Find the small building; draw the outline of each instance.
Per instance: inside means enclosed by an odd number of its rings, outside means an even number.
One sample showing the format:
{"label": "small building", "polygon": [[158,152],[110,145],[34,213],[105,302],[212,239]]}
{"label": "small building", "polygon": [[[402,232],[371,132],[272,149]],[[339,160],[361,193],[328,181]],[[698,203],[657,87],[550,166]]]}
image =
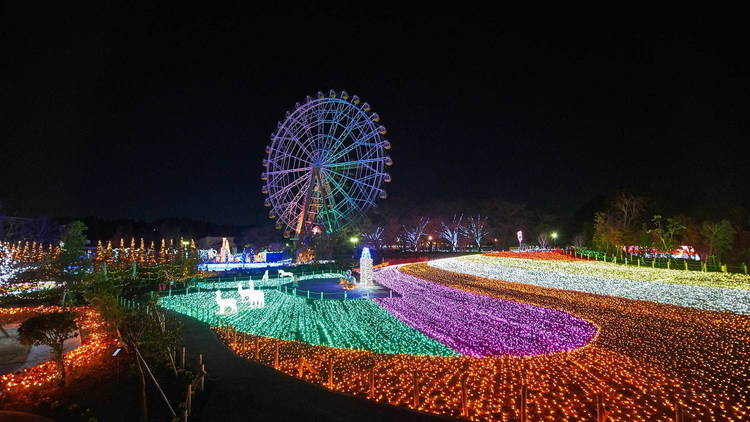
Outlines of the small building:
{"label": "small building", "polygon": [[198,249],[208,250],[213,249],[220,252],[223,243],[223,239],[227,239],[231,253],[234,254],[238,252],[237,247],[234,241],[234,237],[218,236],[207,236],[197,240]]}

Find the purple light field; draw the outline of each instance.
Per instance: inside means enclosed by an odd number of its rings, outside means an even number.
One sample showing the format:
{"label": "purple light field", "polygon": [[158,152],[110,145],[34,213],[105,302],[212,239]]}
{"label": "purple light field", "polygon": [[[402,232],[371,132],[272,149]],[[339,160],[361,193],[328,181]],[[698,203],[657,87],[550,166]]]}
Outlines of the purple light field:
{"label": "purple light field", "polygon": [[454,289],[404,274],[394,266],[374,272],[375,282],[401,293],[403,297],[379,298],[373,300],[405,323],[417,329],[461,354],[477,357],[508,355],[517,356],[547,354],[572,350],[583,346],[593,339],[597,331],[596,327],[589,322],[562,311],[509,301]]}

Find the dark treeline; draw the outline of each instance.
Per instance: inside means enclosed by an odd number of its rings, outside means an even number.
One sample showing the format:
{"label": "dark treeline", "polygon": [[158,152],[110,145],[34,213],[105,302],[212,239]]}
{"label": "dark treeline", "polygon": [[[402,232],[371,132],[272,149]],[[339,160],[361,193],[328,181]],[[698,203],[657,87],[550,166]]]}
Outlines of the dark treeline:
{"label": "dark treeline", "polygon": [[[403,251],[425,250],[429,248],[457,250],[474,249],[479,243],[483,248],[502,249],[518,246],[517,231],[522,229],[526,245],[589,247],[610,252],[626,246],[638,246],[666,250],[681,245],[693,246],[702,257],[713,257],[729,262],[742,262],[750,260],[750,214],[747,209],[740,206],[707,212],[703,207],[686,208],[682,211],[653,197],[621,193],[598,197],[564,215],[556,215],[526,203],[494,199],[478,199],[406,200],[395,198],[382,201],[356,224],[336,235],[344,245],[350,236],[362,236],[363,243],[375,246],[400,245]],[[143,238],[146,242],[182,238],[198,239],[205,236],[233,236],[236,245],[263,247],[284,242],[281,231],[274,230],[273,219],[257,225],[227,225],[189,219],[170,218],[151,221],[128,219],[107,220],[95,217],[80,218],[88,228],[87,237],[93,241]],[[44,242],[57,242],[65,225],[73,219],[39,217],[26,219],[0,210],[0,240],[34,240]],[[451,243],[451,233],[456,233],[455,242]]]}
{"label": "dark treeline", "polygon": [[653,249],[666,252],[671,251],[681,245],[691,246],[698,252],[703,260],[736,263],[750,261],[750,213],[746,208],[738,206],[711,213],[678,211],[672,206],[664,206],[662,202],[649,197],[621,192],[606,200],[599,206],[589,222],[584,223],[582,240],[585,245],[607,253],[621,250],[623,246],[633,246],[643,249]]}
{"label": "dark treeline", "polygon": [[521,229],[527,239],[536,238],[538,234],[554,231],[564,233],[570,223],[567,219],[527,205],[521,202],[506,201],[498,199],[462,200],[458,199],[446,200],[408,201],[394,199],[390,199],[381,203],[368,214],[368,219],[363,223],[362,232],[366,234],[379,227],[383,229],[385,243],[396,243],[396,238],[401,238],[404,233],[419,225],[420,220],[425,224],[423,237],[432,236],[436,244],[449,243],[441,235],[446,226],[453,228],[460,225],[465,230],[460,230],[461,247],[469,247],[473,242],[466,231],[470,229],[471,221],[481,220],[486,228],[481,244],[502,249],[519,245],[515,233]]}

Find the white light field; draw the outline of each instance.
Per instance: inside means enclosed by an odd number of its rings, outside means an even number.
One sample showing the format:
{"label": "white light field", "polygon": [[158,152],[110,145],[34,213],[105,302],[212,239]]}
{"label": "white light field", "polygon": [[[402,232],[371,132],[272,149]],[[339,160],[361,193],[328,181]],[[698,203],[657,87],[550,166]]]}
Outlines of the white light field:
{"label": "white light field", "polygon": [[594,274],[586,275],[555,272],[544,270],[545,261],[539,261],[539,269],[530,269],[506,267],[495,263],[477,262],[459,258],[450,258],[428,262],[430,266],[449,271],[468,274],[500,280],[523,283],[543,287],[553,288],[642,300],[714,311],[726,311],[742,314],[750,314],[750,290],[727,288],[696,286],[680,284],[639,281],[602,277]]}

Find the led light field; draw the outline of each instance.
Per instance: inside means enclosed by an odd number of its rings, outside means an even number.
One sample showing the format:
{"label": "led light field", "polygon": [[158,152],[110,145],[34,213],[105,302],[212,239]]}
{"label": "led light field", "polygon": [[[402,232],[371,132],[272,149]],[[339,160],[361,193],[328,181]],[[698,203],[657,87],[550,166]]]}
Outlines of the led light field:
{"label": "led light field", "polygon": [[[402,267],[404,273],[449,287],[509,300],[566,311],[591,321],[600,327],[599,335],[587,346],[564,355],[530,357],[526,361],[504,362],[499,369],[489,368],[476,382],[487,382],[494,387],[485,387],[483,399],[490,400],[492,388],[501,389],[496,378],[510,366],[519,365],[524,366],[511,384],[511,392],[522,382],[538,392],[534,396],[547,400],[537,410],[550,405],[558,410],[556,416],[541,414],[549,420],[594,420],[596,394],[613,409],[610,419],[616,421],[673,421],[675,409],[679,407],[687,421],[713,421],[746,420],[750,413],[750,317],[726,312],[715,312],[573,291],[556,289],[446,271],[424,263]],[[585,412],[571,417],[572,409],[587,409],[588,417]]]}
{"label": "led light field", "polygon": [[[253,309],[244,305],[238,299],[238,312],[234,314],[218,315],[213,291],[161,298],[159,302],[162,307],[193,316],[211,324],[229,324],[241,332],[280,339],[302,341],[310,344],[355,349],[365,349],[380,353],[449,356],[456,355],[451,349],[408,326],[370,300],[309,300],[268,289],[265,293],[265,308]],[[240,299],[236,291],[223,291],[222,297]]]}
{"label": "led light field", "polygon": [[619,265],[607,262],[578,259],[557,253],[519,253],[517,258],[510,253],[500,254],[474,255],[459,258],[465,261],[487,263],[508,267],[531,269],[543,268],[548,271],[582,275],[596,275],[609,278],[615,278],[638,281],[650,281],[666,283],[675,283],[696,286],[734,288],[750,290],[750,276],[742,274],[732,273],[689,271],[678,269],[665,269],[653,268],[645,266],[641,267],[630,265]]}
{"label": "led light field", "polygon": [[403,321],[465,355],[480,357],[500,355],[529,355],[555,353],[582,347],[594,337],[597,331],[594,325],[582,319],[561,311],[508,301],[453,289],[403,274],[394,266],[375,272],[375,281],[400,293],[403,297],[374,299],[382,306]]}
{"label": "led light field", "polygon": [[[529,420],[567,421],[596,420],[598,401],[607,407],[610,421],[673,421],[676,410],[683,413],[685,421],[744,421],[750,414],[750,316],[739,314],[745,302],[736,299],[748,290],[631,280],[553,271],[543,265],[565,263],[546,260],[508,260],[533,262],[539,267],[521,268],[504,264],[501,257],[475,257],[383,268],[373,273],[376,281],[400,296],[370,300],[311,300],[267,290],[265,309],[245,309],[241,303],[238,314],[218,316],[212,291],[160,299],[163,306],[209,321],[232,350],[244,357],[272,366],[280,371],[326,388],[380,402],[470,420],[519,420],[523,408]],[[728,308],[738,313],[710,311],[712,307]],[[237,298],[236,291],[224,291],[221,296]]]}
{"label": "led light field", "polygon": [[683,271],[624,267],[601,263],[597,267],[595,262],[586,261],[570,262],[539,260],[528,260],[480,256],[470,256],[432,261],[428,264],[433,267],[456,273],[465,273],[493,279],[523,283],[543,287],[606,295],[716,311],[726,311],[750,315],[750,290],[742,288],[722,287],[714,287],[650,280],[616,278],[623,270],[628,274],[654,278],[659,275],[665,279],[677,272],[676,276],[702,276],[708,278],[712,276],[741,276],[715,273],[691,273]]}

